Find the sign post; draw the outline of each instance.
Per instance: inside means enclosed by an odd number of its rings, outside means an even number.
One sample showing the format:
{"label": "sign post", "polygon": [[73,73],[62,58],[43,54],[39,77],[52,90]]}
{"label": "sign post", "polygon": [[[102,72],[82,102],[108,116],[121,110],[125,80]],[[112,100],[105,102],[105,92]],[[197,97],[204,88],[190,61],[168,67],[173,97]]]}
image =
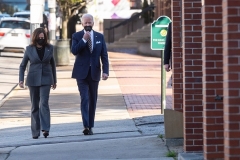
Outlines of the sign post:
{"label": "sign post", "polygon": [[171,21],[171,20],[169,17],[165,16],[160,16],[158,19],[151,24],[151,49],[154,50],[161,50],[161,113],[164,114],[164,110],[166,107],[166,72],[164,68],[164,55],[165,41],[167,33],[168,25]]}

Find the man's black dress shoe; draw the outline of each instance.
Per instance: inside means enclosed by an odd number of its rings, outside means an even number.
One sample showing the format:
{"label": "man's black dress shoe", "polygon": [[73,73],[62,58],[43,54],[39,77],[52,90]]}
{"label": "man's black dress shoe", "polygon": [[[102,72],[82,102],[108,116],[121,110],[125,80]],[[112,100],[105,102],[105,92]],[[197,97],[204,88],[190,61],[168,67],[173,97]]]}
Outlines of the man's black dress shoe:
{"label": "man's black dress shoe", "polygon": [[88,128],[84,128],[83,132],[85,136],[86,135],[89,135],[89,129]]}
{"label": "man's black dress shoe", "polygon": [[38,139],[39,136],[33,136],[35,137],[31,137],[34,139]]}
{"label": "man's black dress shoe", "polygon": [[93,132],[91,128],[89,130],[89,135],[93,135]]}

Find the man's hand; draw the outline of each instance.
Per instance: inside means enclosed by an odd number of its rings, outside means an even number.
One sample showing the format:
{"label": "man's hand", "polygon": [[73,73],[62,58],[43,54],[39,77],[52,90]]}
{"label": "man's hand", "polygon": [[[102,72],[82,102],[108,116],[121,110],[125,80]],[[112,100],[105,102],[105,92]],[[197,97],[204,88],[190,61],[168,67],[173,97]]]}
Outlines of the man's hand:
{"label": "man's hand", "polygon": [[19,85],[20,88],[24,88],[24,85],[22,80],[21,82],[20,80]]}
{"label": "man's hand", "polygon": [[55,84],[51,85],[51,87],[54,91],[55,90],[57,86],[56,82]]}
{"label": "man's hand", "polygon": [[165,64],[164,67],[167,73],[168,72],[170,71],[170,65],[169,64]]}
{"label": "man's hand", "polygon": [[84,40],[89,41],[87,40],[91,38],[90,32],[85,32],[85,34],[83,36]]}
{"label": "man's hand", "polygon": [[108,74],[104,73],[102,75],[102,80],[107,80],[108,78]]}

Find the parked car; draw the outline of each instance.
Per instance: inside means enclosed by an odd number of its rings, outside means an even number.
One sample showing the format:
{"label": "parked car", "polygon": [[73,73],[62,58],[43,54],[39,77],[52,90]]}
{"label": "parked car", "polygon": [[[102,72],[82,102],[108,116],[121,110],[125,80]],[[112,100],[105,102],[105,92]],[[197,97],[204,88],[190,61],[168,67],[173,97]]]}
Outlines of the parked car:
{"label": "parked car", "polygon": [[0,21],[1,19],[1,18],[6,17],[10,17],[10,15],[8,14],[0,14]]}
{"label": "parked car", "polygon": [[13,17],[17,17],[26,18],[30,20],[30,12],[28,11],[23,11],[21,12],[15,12],[13,15]]}
{"label": "parked car", "polygon": [[[23,11],[19,12],[15,12],[13,15],[13,17],[19,17],[26,18],[30,19],[30,11]],[[43,22],[44,24],[48,24],[48,22],[49,12],[47,11],[45,11],[43,15]]]}
{"label": "parked car", "polygon": [[[49,12],[47,11],[46,10],[43,14],[43,23],[40,24],[40,27],[46,28],[46,29],[48,33],[48,20]],[[28,18],[30,21],[30,11],[23,11],[19,12],[15,12],[13,15],[13,17],[17,17]]]}
{"label": "parked car", "polygon": [[30,43],[30,20],[26,19],[26,18],[6,17],[5,17],[0,20],[0,53],[4,51],[7,52],[20,52],[24,53],[24,52],[26,48]]}

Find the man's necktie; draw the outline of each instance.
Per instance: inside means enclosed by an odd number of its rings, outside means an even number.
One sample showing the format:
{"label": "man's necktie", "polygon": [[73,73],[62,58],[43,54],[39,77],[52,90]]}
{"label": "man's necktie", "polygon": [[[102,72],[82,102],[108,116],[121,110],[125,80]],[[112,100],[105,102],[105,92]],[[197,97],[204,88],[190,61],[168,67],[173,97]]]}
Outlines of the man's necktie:
{"label": "man's necktie", "polygon": [[90,37],[87,42],[88,42],[88,46],[91,54],[92,52],[92,44],[91,37]]}

